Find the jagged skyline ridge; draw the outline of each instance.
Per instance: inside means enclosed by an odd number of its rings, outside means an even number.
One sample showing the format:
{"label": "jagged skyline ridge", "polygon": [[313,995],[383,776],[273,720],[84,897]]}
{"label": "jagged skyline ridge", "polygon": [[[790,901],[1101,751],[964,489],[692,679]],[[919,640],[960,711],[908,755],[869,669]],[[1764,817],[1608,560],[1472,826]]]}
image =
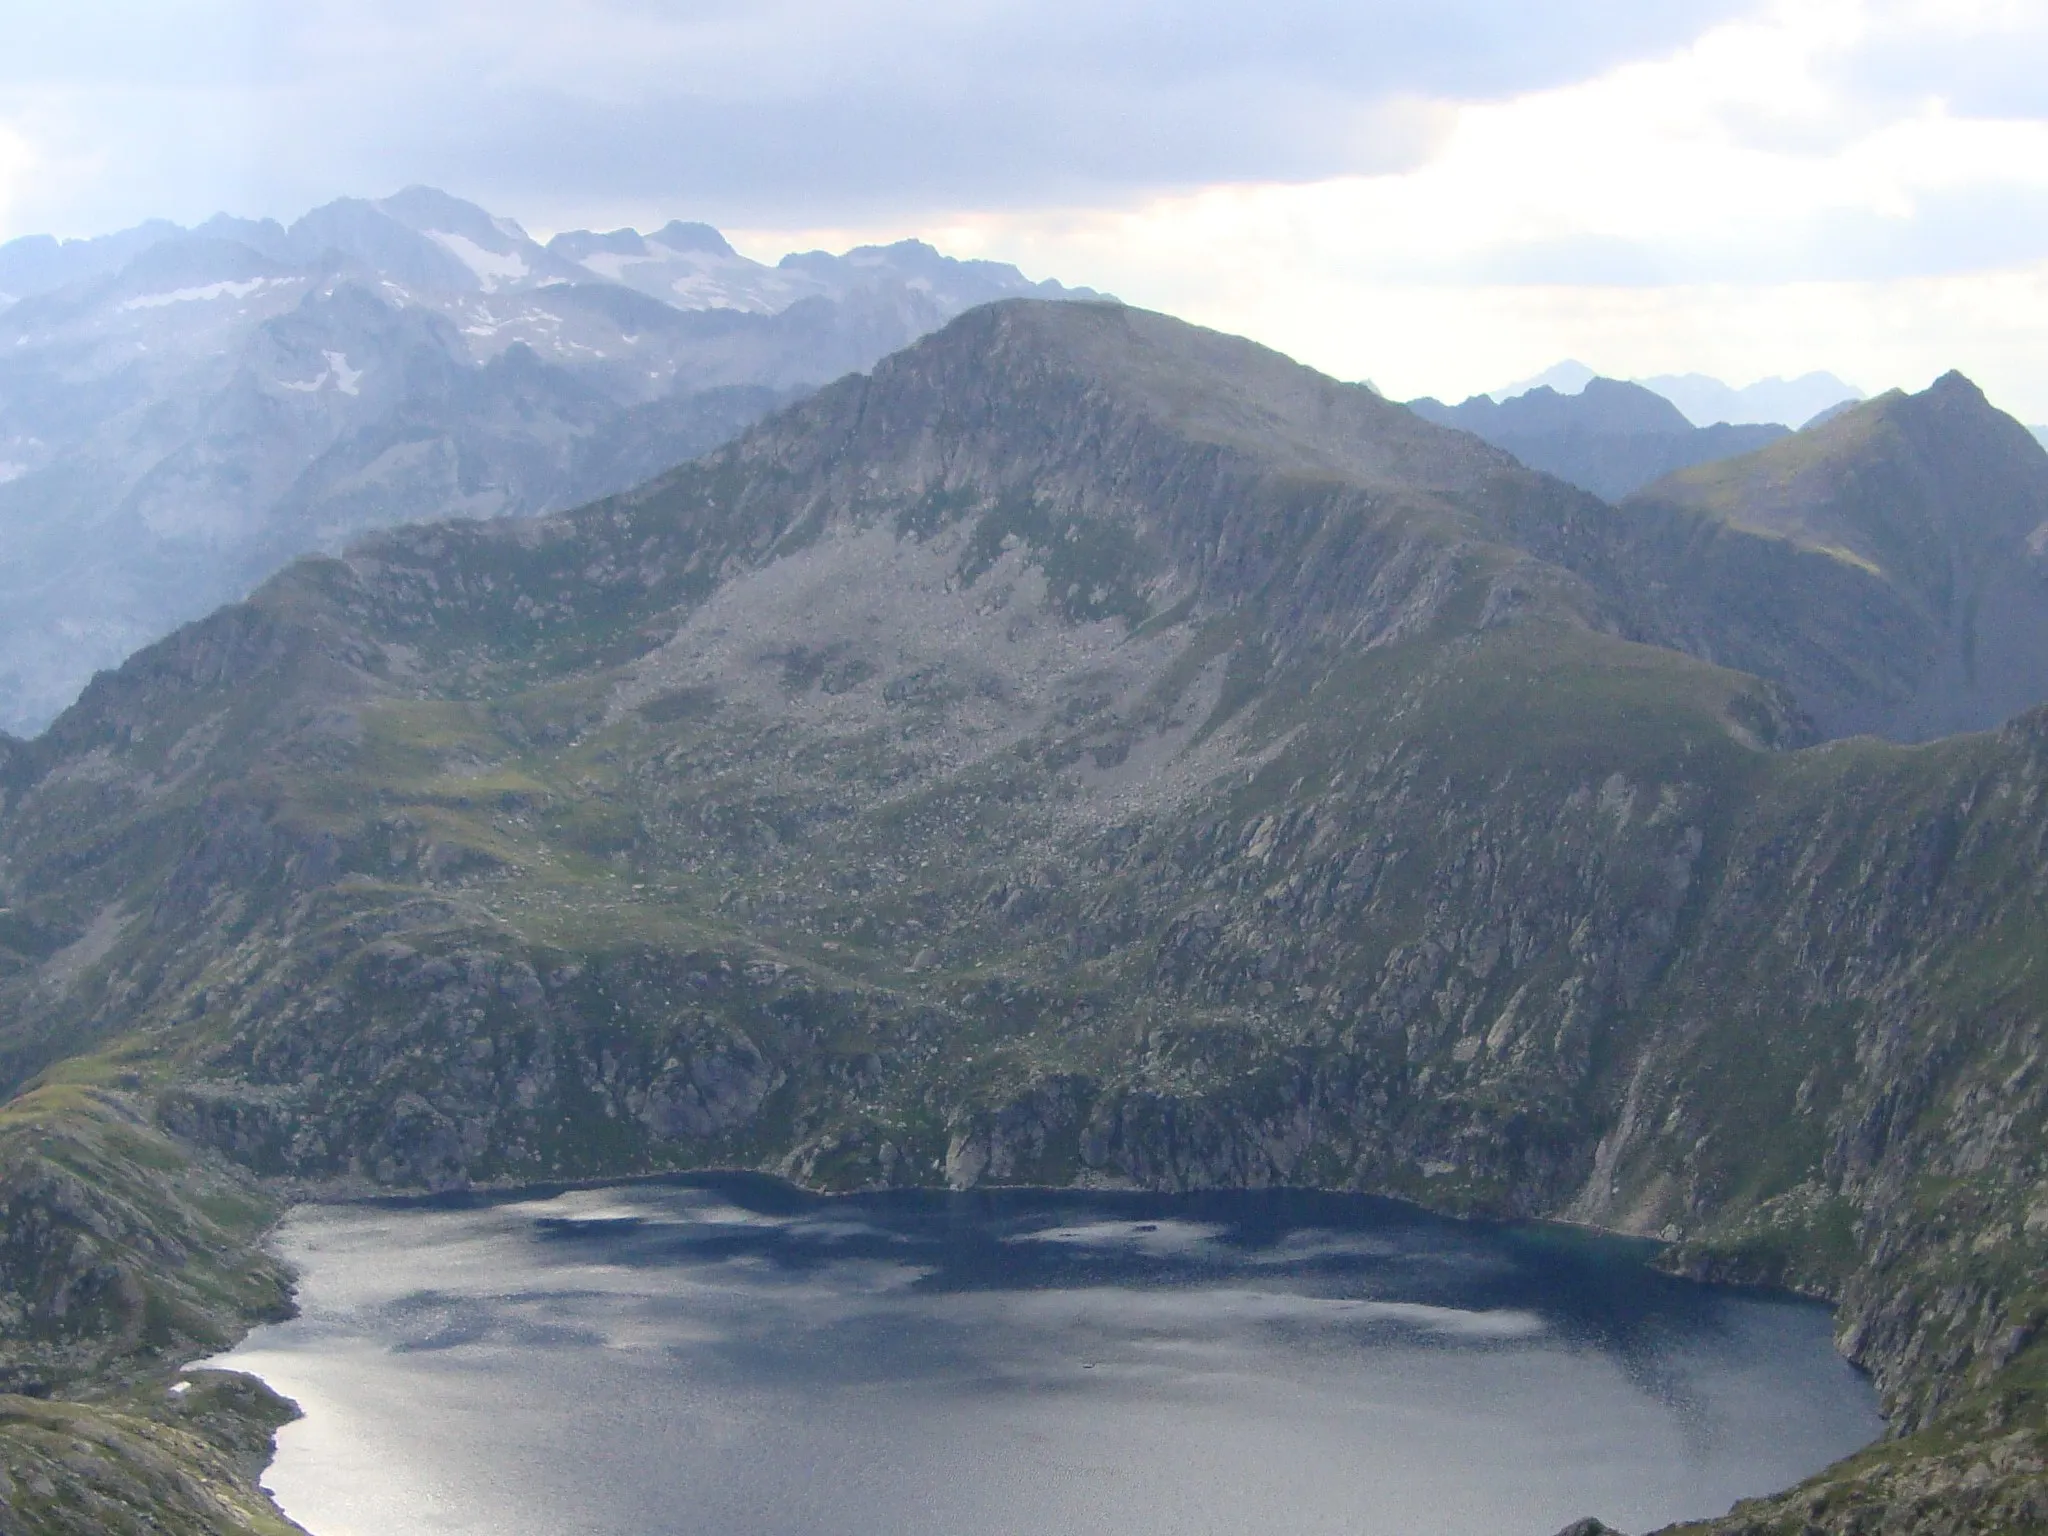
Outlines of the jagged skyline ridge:
{"label": "jagged skyline ridge", "polygon": [[[1701,373],[1665,374],[1619,380],[1648,389],[1671,401],[1695,427],[1773,423],[1797,429],[1828,409],[1867,398],[1865,391],[1821,369],[1791,380],[1773,375],[1736,386]],[[1563,395],[1577,395],[1595,378],[1619,377],[1601,372],[1574,358],[1568,358],[1530,377],[1482,393],[1497,404],[1545,386]]]}
{"label": "jagged skyline ridge", "polygon": [[91,242],[20,241],[0,249],[0,285],[37,290],[0,310],[0,529],[12,556],[0,570],[0,731],[33,732],[69,701],[93,671],[248,589],[288,560],[396,522],[551,511],[626,488],[724,441],[785,400],[873,362],[974,304],[1002,296],[1085,297],[996,264],[952,261],[921,243],[796,256],[774,268],[745,259],[705,226],[666,225],[652,240],[616,233],[539,244],[514,222],[428,187],[384,198],[335,200],[285,226],[219,215],[189,233],[166,221]]}
{"label": "jagged skyline ridge", "polygon": [[[726,308],[770,312],[828,289],[832,258],[821,250],[791,250],[770,261],[741,253],[718,227],[698,220],[673,217],[648,229],[564,230],[540,238],[519,223],[433,188],[414,186],[382,199],[340,198],[311,210],[290,226],[218,212],[189,228],[157,217],[125,229],[61,240],[46,233],[19,236],[0,246],[0,310],[10,301],[89,276],[104,276],[151,245],[184,234],[213,234],[307,257],[318,244],[320,223],[340,208],[413,205],[440,210],[496,248],[487,250],[470,237],[441,234],[443,278],[465,264],[485,291],[552,280],[619,282],[680,308]],[[1789,379],[1772,376],[1736,385],[1697,371],[1626,378],[1569,358],[1511,384],[1476,392],[1500,402],[1545,385],[1570,396],[1595,377],[1615,377],[1650,389],[1676,404],[1695,425],[1776,423],[1796,429],[1836,405],[1868,398],[1868,392],[1823,369]],[[951,259],[915,236],[894,243],[895,259],[917,260],[929,273],[946,270]],[[519,259],[519,271],[488,266],[522,244],[537,260]],[[842,252],[849,263],[885,261],[878,246]],[[1449,401],[1474,397],[1469,391],[1447,394]],[[968,262],[969,267],[999,268],[1006,264]]]}

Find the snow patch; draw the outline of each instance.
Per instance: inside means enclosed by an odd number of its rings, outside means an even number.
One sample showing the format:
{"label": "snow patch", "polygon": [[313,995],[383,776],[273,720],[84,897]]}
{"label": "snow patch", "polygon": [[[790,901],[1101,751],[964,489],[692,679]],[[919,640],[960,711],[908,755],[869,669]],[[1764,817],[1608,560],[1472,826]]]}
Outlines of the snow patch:
{"label": "snow patch", "polygon": [[628,266],[645,263],[648,258],[641,255],[627,255],[615,252],[597,251],[582,259],[579,264],[596,275],[609,281],[623,282],[623,273]]}
{"label": "snow patch", "polygon": [[775,275],[750,273],[744,270],[730,274],[701,269],[674,278],[669,285],[673,303],[684,309],[710,309],[725,308],[758,313],[777,313],[803,295],[805,290]]}
{"label": "snow patch", "polygon": [[363,376],[363,370],[351,368],[344,353],[330,350],[322,352],[328,366],[319,376],[308,382],[278,381],[283,388],[304,393],[312,393],[321,390],[331,379],[341,393],[356,397],[360,392],[360,381]]}
{"label": "snow patch", "polygon": [[356,396],[360,394],[360,382],[363,376],[363,370],[351,368],[345,354],[337,351],[325,351],[324,355],[335,380],[337,389],[345,395]]}
{"label": "snow patch", "polygon": [[243,298],[280,280],[260,278],[240,281],[225,281],[128,299],[117,307],[122,311],[169,306],[174,303],[211,300],[223,297]]}
{"label": "snow patch", "polygon": [[0,461],[0,484],[5,484],[20,477],[27,472],[28,466],[10,461]]}
{"label": "snow patch", "polygon": [[526,260],[518,252],[502,253],[492,252],[464,236],[442,231],[428,231],[428,237],[464,263],[477,277],[487,291],[492,291],[506,283],[527,277],[529,270]]}

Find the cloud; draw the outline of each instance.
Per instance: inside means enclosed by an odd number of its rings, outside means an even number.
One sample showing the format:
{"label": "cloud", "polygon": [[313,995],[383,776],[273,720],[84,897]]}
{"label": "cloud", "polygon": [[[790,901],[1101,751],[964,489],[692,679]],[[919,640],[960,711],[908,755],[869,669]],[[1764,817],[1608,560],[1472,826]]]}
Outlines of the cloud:
{"label": "cloud", "polygon": [[[1700,370],[1742,379],[1827,368],[1873,388],[1917,384],[1958,365],[2028,420],[2048,420],[2048,134],[2048,119],[1964,110],[1991,99],[1894,88],[1870,60],[1942,34],[1940,13],[1867,0],[1791,0],[1714,26],[1686,45],[1562,85],[1458,105],[1426,161],[1393,173],[1219,185],[1066,210],[969,208],[925,231],[959,253],[998,256],[1272,344],[1343,377],[1369,377],[1397,394],[1458,398],[1575,355],[1621,376]],[[1955,44],[2026,50],[2041,31],[1966,13]],[[860,238],[851,229],[748,232],[755,249]],[[2033,48],[2034,70],[2048,78],[2048,48]]]}
{"label": "cloud", "polygon": [[707,217],[754,255],[915,235],[1253,336],[1342,375],[1455,398],[1573,355],[1626,375],[1700,370],[1743,378],[1827,368],[1873,388],[1916,384],[1959,365],[2022,415],[2048,414],[2048,11],[2036,0],[1731,0],[1631,5],[1615,0],[1313,0],[1256,8],[1235,0],[1135,0],[1122,4],[788,0],[310,0],[294,7],[221,0],[38,7],[14,8],[0,60],[0,232],[95,233],[154,213],[195,220],[219,208],[287,216],[335,195],[434,182],[542,229]]}
{"label": "cloud", "polygon": [[0,122],[0,227],[4,227],[4,222],[19,193],[19,189],[36,168],[36,157],[28,137]]}
{"label": "cloud", "polygon": [[1880,110],[1900,110],[1934,100],[1958,116],[2007,119],[2048,117],[2048,13],[2031,0],[1872,0],[1864,33],[1824,66],[1831,83],[1843,93],[1863,100]]}
{"label": "cloud", "polygon": [[698,0],[687,5],[638,0],[332,0],[289,8],[243,0],[25,7],[0,58],[0,120],[35,112],[59,157],[98,170],[65,199],[45,188],[50,220],[69,226],[156,213],[195,218],[219,205],[282,215],[334,195],[429,180],[546,224],[557,209],[637,204],[745,224],[911,217],[940,208],[1100,202],[1227,181],[1297,181],[1402,168],[1426,160],[1446,124],[1444,105],[1553,87],[1686,42],[1744,0],[1436,0],[1308,0],[1258,8],[1232,0],[957,0],[874,0],[855,8],[827,0]]}

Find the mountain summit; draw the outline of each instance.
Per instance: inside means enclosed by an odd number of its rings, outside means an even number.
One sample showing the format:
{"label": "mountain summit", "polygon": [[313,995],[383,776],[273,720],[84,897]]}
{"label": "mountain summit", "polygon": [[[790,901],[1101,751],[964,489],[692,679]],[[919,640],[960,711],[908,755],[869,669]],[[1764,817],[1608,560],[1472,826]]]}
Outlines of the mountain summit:
{"label": "mountain summit", "polygon": [[[1829,735],[1868,731],[1911,741],[1994,725],[2048,697],[2048,454],[2025,428],[1991,406],[1972,382],[1952,372],[1916,396],[1893,391],[1749,455],[1682,471],[1632,497],[1627,507],[1663,546],[1673,595],[1698,626],[1720,625],[1724,638],[1699,644],[1704,655],[1786,679]],[[1668,550],[1680,539],[1691,545],[1688,557],[1673,561]],[[1783,575],[1757,585],[1766,564]]]}

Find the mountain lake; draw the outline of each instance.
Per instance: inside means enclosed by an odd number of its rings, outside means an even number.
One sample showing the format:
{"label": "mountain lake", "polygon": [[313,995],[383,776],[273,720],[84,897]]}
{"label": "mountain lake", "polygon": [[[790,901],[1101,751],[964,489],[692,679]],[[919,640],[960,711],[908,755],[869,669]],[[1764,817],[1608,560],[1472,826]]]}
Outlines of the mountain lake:
{"label": "mountain lake", "polygon": [[1691,1285],[1649,1269],[1654,1246],[1555,1226],[1456,1222],[1383,1200],[1292,1191],[1184,1195],[1018,1191],[812,1196],[763,1177],[713,1176],[534,1195],[299,1207],[277,1239],[300,1273],[300,1318],[260,1329],[217,1363],[254,1372],[302,1405],[263,1481],[313,1536],[992,1536],[1028,1533],[1546,1536],[1585,1514],[1637,1532],[1786,1486],[1879,1435],[1874,1392],[1832,1349],[1829,1311],[1794,1299]]}

